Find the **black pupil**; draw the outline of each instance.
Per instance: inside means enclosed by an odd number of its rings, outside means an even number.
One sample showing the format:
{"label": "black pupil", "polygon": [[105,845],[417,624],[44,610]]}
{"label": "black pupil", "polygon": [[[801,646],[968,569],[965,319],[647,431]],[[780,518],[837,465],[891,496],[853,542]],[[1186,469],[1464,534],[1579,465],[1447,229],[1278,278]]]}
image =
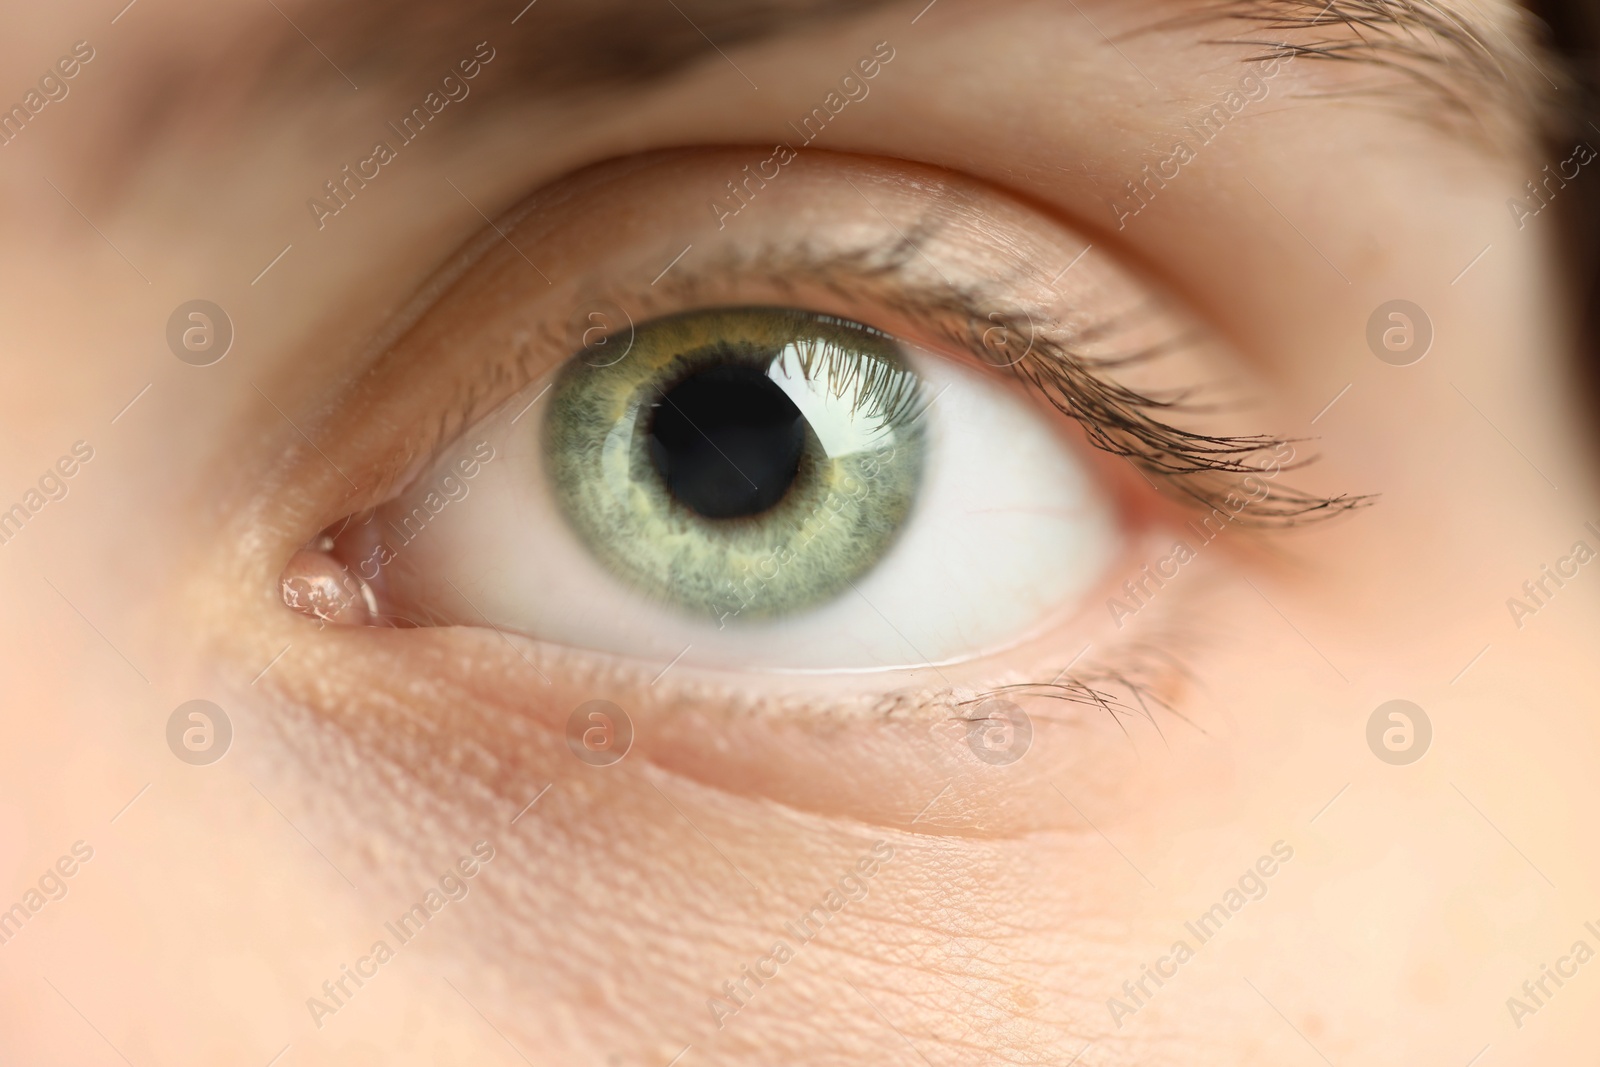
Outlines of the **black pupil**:
{"label": "black pupil", "polygon": [[666,391],[655,408],[649,431],[649,454],[672,494],[690,509],[707,518],[732,518],[759,514],[779,503],[796,477],[805,444],[806,421],[786,393],[758,367],[727,363],[690,376]]}

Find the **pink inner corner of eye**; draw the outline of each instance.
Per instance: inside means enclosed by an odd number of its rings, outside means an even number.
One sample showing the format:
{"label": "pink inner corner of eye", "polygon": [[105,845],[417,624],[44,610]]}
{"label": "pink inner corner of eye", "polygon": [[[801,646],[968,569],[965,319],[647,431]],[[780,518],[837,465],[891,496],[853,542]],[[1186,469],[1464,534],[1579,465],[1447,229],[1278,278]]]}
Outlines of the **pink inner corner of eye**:
{"label": "pink inner corner of eye", "polygon": [[291,558],[280,578],[280,589],[285,605],[301,614],[339,625],[367,625],[377,611],[374,597],[368,585],[327,552],[309,547],[300,550]]}

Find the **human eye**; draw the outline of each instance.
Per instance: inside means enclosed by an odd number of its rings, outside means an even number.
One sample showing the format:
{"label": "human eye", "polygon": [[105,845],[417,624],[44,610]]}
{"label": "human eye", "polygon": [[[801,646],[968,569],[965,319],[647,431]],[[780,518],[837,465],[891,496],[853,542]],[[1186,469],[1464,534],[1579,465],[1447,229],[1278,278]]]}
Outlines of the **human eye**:
{"label": "human eye", "polygon": [[711,226],[705,197],[740,171],[746,155],[708,150],[596,168],[533,196],[401,336],[363,382],[376,422],[403,428],[385,447],[406,465],[378,460],[380,493],[335,517],[285,575],[291,601],[320,581],[325,603],[349,605],[340,616],[399,626],[482,625],[554,646],[650,664],[775,673],[874,673],[883,685],[940,685],[948,669],[1077,628],[1117,562],[1176,525],[1187,500],[1258,526],[1351,507],[1273,484],[1293,446],[1271,435],[1234,432],[1245,412],[1201,402],[1191,388],[1225,371],[1227,353],[1177,303],[1072,232],[974,181],[844,156],[796,162],[762,191],[764,213]]}
{"label": "human eye", "polygon": [[1591,1044],[1573,971],[1600,930],[1572,910],[1595,871],[1572,818],[1590,785],[1595,502],[1585,302],[1594,285],[1596,21],[1577,0],[1152,0],[641,0],[212,4],[31,5],[4,42],[19,77],[0,107],[8,214],[0,560],[9,597],[0,840],[4,1063],[589,1063],[617,1067],[879,1063],[1080,1065],[1571,1062]]}

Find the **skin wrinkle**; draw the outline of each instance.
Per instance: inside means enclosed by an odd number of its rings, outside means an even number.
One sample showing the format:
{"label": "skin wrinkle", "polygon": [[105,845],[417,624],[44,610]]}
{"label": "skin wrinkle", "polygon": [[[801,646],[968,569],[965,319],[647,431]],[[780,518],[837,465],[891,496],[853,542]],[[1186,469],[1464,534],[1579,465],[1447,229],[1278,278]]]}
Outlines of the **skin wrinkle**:
{"label": "skin wrinkle", "polygon": [[[276,729],[282,742],[313,763],[323,762],[302,738],[323,738],[327,744],[368,752],[435,797],[472,796],[513,809],[528,780],[528,769],[568,759],[559,737],[565,718],[556,710],[576,705],[585,693],[608,692],[635,710],[640,758],[663,763],[655,748],[669,757],[662,766],[685,773],[674,751],[720,720],[729,730],[765,730],[773,709],[747,710],[745,723],[733,718],[740,702],[701,683],[674,684],[646,701],[641,694],[650,672],[618,666],[612,674],[598,665],[563,682],[559,693],[547,693],[520,657],[492,633],[463,629],[426,638],[402,632],[385,637],[355,632],[307,655],[328,660],[328,672],[307,664],[308,685],[287,674],[274,690],[293,715]],[[796,705],[787,715],[817,742],[870,727],[904,739],[877,743],[890,750],[915,742],[902,752],[916,788],[906,799],[922,796],[934,767],[940,780],[982,771],[930,737],[927,727],[950,719],[955,709],[921,696],[893,695],[908,718],[881,718],[881,709],[859,720],[831,726],[812,712],[840,714],[842,701]],[[371,698],[354,699],[325,681],[338,664],[380,660],[392,656],[392,670],[376,669],[375,677],[401,670],[433,679],[404,695],[379,688]],[[980,827],[963,828],[951,806],[961,802],[961,788],[918,831],[967,836]],[[918,809],[894,805],[879,819],[855,809],[862,826],[874,829],[904,828]],[[522,651],[548,670],[573,675],[575,664],[560,664],[548,651],[518,639]],[[853,810],[836,802],[817,808],[791,799],[782,804],[804,815],[834,818]],[[1035,825],[1026,821],[1012,830],[1019,834],[1066,824],[1060,814]],[[538,707],[509,705],[501,693],[537,693]],[[748,798],[772,799],[772,781],[760,790],[720,790]],[[993,808],[975,797],[968,800],[975,815],[993,820]],[[873,789],[882,789],[890,763],[874,765]],[[1074,719],[1040,714],[1039,724],[1070,725]],[[686,728],[658,719],[652,709],[668,709]],[[689,777],[705,785],[707,776],[691,764]],[[988,791],[979,772],[972,783],[980,796]],[[997,826],[982,827],[982,836],[997,837]],[[418,709],[456,708],[443,716]]]}
{"label": "skin wrinkle", "polygon": [[[485,880],[481,892],[506,917],[491,921],[484,910],[464,913],[475,930],[470,945],[496,946],[499,959],[536,961],[537,974],[504,975],[513,988],[569,987],[607,969],[607,957],[553,959],[542,949],[551,912],[571,918],[576,900],[624,898],[648,908],[654,899],[702,900],[704,931],[692,940],[698,960],[722,946],[743,962],[765,947],[772,926],[727,910],[714,890],[673,892],[671,882],[606,888],[594,869],[573,857],[616,850],[619,827],[569,808],[598,800],[597,785],[617,804],[617,785],[553,771],[551,760],[570,768],[554,730],[528,722],[507,732],[518,716],[499,710],[487,690],[425,693],[413,682],[386,699],[383,686],[366,686],[359,700],[344,699],[337,663],[371,662],[372,654],[328,646],[295,674],[274,676],[275,704],[288,713],[271,726],[304,767],[285,773],[341,783],[340,797],[369,799],[354,814],[312,804],[316,838],[346,841],[346,848],[366,852],[380,839],[382,855],[404,859],[417,826],[427,826],[430,840],[468,840],[487,833],[505,855],[497,871],[576,869],[584,879],[545,904],[503,881]],[[1074,1003],[1079,982],[1065,977],[1042,991],[1036,1013],[1020,1012],[987,995],[1024,961],[1049,970],[1049,957],[1023,921],[1007,921],[995,893],[1024,915],[1031,888],[1048,876],[1019,868],[1014,857],[987,864],[970,850],[1005,848],[1005,837],[942,843],[927,826],[918,834],[888,833],[906,867],[927,872],[926,888],[914,895],[872,891],[904,918],[890,923],[874,918],[865,953],[820,941],[805,948],[806,962],[784,972],[783,985],[805,1000],[791,1015],[802,1020],[842,995],[835,982],[806,976],[836,974],[835,957],[890,964],[910,976],[908,985],[870,989],[879,1010],[896,1019],[896,1005],[936,1005],[946,1022],[927,1033],[902,1024],[914,1041],[953,1051],[981,1049],[1001,1063],[1040,1064],[1053,1062],[1042,1049],[1080,1044],[1071,1010],[1049,1016],[1049,1005]],[[497,692],[538,691],[517,657],[485,633],[462,633],[451,669],[426,669],[405,651],[406,675],[377,668],[378,676],[475,679]],[[773,1056],[790,1041],[795,1054],[820,1055],[815,1035],[799,1025],[788,1038],[784,1027],[762,1029],[746,1046],[734,1030],[728,1051]],[[509,830],[493,831],[547,778],[555,783],[523,831],[541,843],[538,852],[527,852]],[[859,1032],[829,1035],[839,1056],[884,1054],[871,1013]],[[661,932],[673,943],[684,939],[685,913],[657,914],[634,915],[626,928]],[[769,880],[751,869],[759,885],[782,894],[791,914],[815,901],[805,882]],[[381,874],[396,894],[426,878],[429,864],[389,862]],[[745,799],[749,829],[769,838],[785,820],[769,803]],[[693,794],[704,787],[676,777],[662,777],[657,785],[698,822]],[[805,840],[837,835],[839,820],[795,813]],[[696,868],[716,885],[745,887],[709,853]],[[692,1009],[732,966],[684,984]],[[421,708],[453,708],[447,749]],[[615,991],[604,994],[606,1011],[623,1017],[646,1010]],[[1087,930],[1071,935],[1071,960],[1080,960],[1097,938]],[[863,827],[847,831],[855,842],[838,852],[851,857],[880,829]],[[743,868],[738,831],[714,835]],[[625,846],[628,852],[650,856],[671,845],[644,839]],[[1093,851],[1099,838],[1080,825],[1069,835]],[[630,951],[644,961],[667,950],[638,945]],[[667,993],[658,985],[636,994],[654,1004]],[[808,866],[819,873],[842,866],[838,860],[816,860]],[[667,692],[665,702],[688,713],[679,693]],[[527,679],[521,688],[498,679],[519,673]],[[1001,1030],[981,1025],[984,1004]],[[598,929],[579,943],[601,945],[605,937]],[[1092,1002],[1078,1010],[1093,1019],[1100,1007]],[[304,691],[300,678],[310,681],[324,692]],[[453,959],[459,951],[448,946],[436,950]],[[957,952],[960,944],[971,944],[977,955]],[[323,655],[330,667],[320,671],[314,659]],[[953,1011],[952,994],[965,1008]]]}
{"label": "skin wrinkle", "polygon": [[[596,850],[615,851],[618,827],[567,808],[571,796],[598,798],[596,783],[545,769],[553,757],[565,763],[558,739],[544,728],[512,731],[526,738],[522,748],[508,741],[505,716],[482,694],[420,693],[413,683],[386,700],[369,687],[359,701],[295,692],[295,678],[336,679],[312,663],[276,679],[277,705],[287,711],[317,707],[276,720],[272,727],[315,780],[340,781],[342,797],[381,798],[352,815],[328,809],[314,826],[319,841],[346,839],[348,848],[370,850],[374,838],[387,841],[382,853],[404,859],[416,827],[427,826],[432,840],[467,840],[487,833],[506,857],[498,870],[576,868],[588,880],[565,887],[559,903],[537,903],[512,885],[486,879],[482,892],[507,917],[491,922],[483,912],[465,913],[476,931],[470,943],[497,946],[498,956],[536,961],[539,979],[565,986],[606,969],[606,957],[553,959],[539,948],[549,935],[539,933],[551,912],[570,917],[576,900],[625,898],[647,907],[653,899],[702,900],[705,931],[693,940],[697,959],[723,945],[740,961],[765,947],[771,924],[736,918],[711,890],[674,892],[670,882],[605,888],[591,867],[573,858]],[[942,1017],[956,1022],[980,1004],[1000,1005],[981,993],[1028,959],[1033,967],[1049,962],[1023,922],[1005,922],[1005,911],[984,898],[1000,891],[1022,915],[1028,898],[1014,895],[1047,877],[1019,869],[1014,858],[986,865],[969,849],[1005,847],[1004,838],[965,842],[960,853],[930,837],[890,833],[905,866],[929,872],[929,886],[917,895],[878,893],[906,917],[893,925],[908,937],[896,940],[877,919],[865,941],[878,955],[810,944],[804,969],[786,971],[784,983],[812,1003],[793,1010],[799,1020],[841,995],[834,984],[803,977],[838,973],[828,964],[836,955],[890,962],[914,977],[908,988],[873,990],[878,1009],[896,1019],[895,1003],[938,1005]],[[978,1023],[908,1035],[953,1051],[979,1048],[1004,1063],[1051,1063],[1038,1049],[1078,1043],[1072,1014],[1021,1021],[1013,1009],[1001,1043]],[[464,648],[482,645],[481,653],[447,671],[409,669],[418,678],[490,678],[521,663],[483,634],[462,634]],[[538,853],[520,852],[522,836],[491,832],[547,777],[555,782],[525,832],[542,843]],[[685,914],[634,916],[628,927],[665,932],[673,942],[684,937]],[[883,1053],[868,1022],[859,1033],[833,1035],[839,1055]],[[453,708],[452,747],[441,751],[435,731],[413,708]],[[396,894],[427,877],[428,864],[420,861],[388,867],[383,873]],[[696,820],[693,784],[666,777],[657,784]],[[763,837],[774,834],[775,809],[757,801],[745,817]],[[712,883],[744,889],[717,857],[707,854],[697,870],[712,869]],[[956,937],[992,951],[998,957],[987,966],[955,953]],[[768,1057],[785,1046],[783,1029],[763,1031],[751,1050]],[[837,821],[798,814],[805,838],[827,837]],[[811,891],[776,882],[792,913],[813,902]],[[818,1054],[815,1036],[801,1027],[792,1036],[795,1053]],[[699,997],[733,968],[726,967],[696,985],[686,979],[685,997]],[[1042,1004],[1070,1004],[1079,982],[1061,980],[1058,999],[1044,994]],[[738,831],[715,837],[743,868]],[[331,664],[367,661],[367,653],[325,650]],[[647,1005],[630,1006],[608,993],[606,1011],[625,1017]],[[1072,935],[1072,959],[1079,959],[1095,939],[1086,932]],[[626,851],[652,856],[669,844],[634,840]],[[538,986],[532,975],[504,978],[519,990]],[[1082,826],[1073,835],[1093,849],[1099,839]],[[870,838],[854,831],[855,844],[839,851],[849,857]],[[656,986],[637,995],[656,1001],[666,992]],[[817,859],[811,869],[824,872],[841,864]],[[632,951],[647,959],[664,950],[639,946]],[[602,783],[607,798],[617,803],[616,783]],[[600,945],[605,939],[598,930],[580,942]],[[1093,1018],[1100,1008],[1093,1002],[1081,1010]],[[952,991],[966,1010],[952,1011]],[[774,883],[751,870],[764,888]],[[940,913],[957,926],[941,927]],[[735,1032],[731,1052],[742,1047]],[[482,724],[467,730],[464,718]]]}
{"label": "skin wrinkle", "polygon": [[[356,714],[329,729],[325,708],[341,706],[326,696],[315,699],[324,711],[278,719],[273,728],[317,777],[338,776],[348,797],[394,798],[366,804],[355,820],[361,831],[346,847],[372,849],[371,838],[388,841],[383,853],[404,859],[415,826],[429,825],[431,839],[464,840],[487,834],[505,856],[495,873],[514,867],[535,871],[554,869],[556,857],[573,870],[572,856],[618,847],[613,837],[625,828],[586,817],[581,809],[596,786],[581,775],[554,776],[556,784],[540,804],[538,822],[521,834],[496,829],[516,802],[507,789],[542,779],[546,772],[528,773],[551,759],[534,748],[524,753],[508,750],[501,720],[494,748],[461,738],[461,723],[455,724],[455,754],[444,759],[428,737],[416,738],[413,726],[384,725],[385,702],[366,696]],[[1012,924],[1010,936],[1001,931],[994,893],[1013,894],[1013,880],[1029,885],[1009,859],[985,865],[966,844],[959,853],[933,839],[890,833],[901,867],[892,861],[884,867],[928,872],[927,888],[910,900],[875,885],[865,901],[898,908],[907,918],[888,927],[874,920],[869,952],[852,951],[847,943],[830,949],[827,939],[842,936],[831,922],[819,940],[801,949],[802,962],[783,971],[782,988],[824,1004],[840,994],[834,983],[805,976],[835,974],[830,958],[847,957],[893,965],[930,983],[923,996],[949,1010],[949,997],[938,990],[956,990],[969,1005],[984,1002],[973,983],[998,984],[1024,950],[1038,947],[1010,940],[1026,927]],[[606,890],[592,880],[608,869],[576,864],[591,883],[559,887],[557,910],[571,923],[584,913],[572,903],[586,899],[628,900],[648,909],[653,899],[700,901],[703,933],[691,940],[701,960],[723,945],[742,961],[754,957],[774,934],[769,923],[737,917],[724,898],[744,896],[745,885],[709,853],[700,868],[712,868],[714,889],[673,892],[670,883]],[[607,957],[554,959],[538,949],[552,904],[534,902],[544,894],[489,877],[478,890],[508,912],[506,920],[489,920],[487,908],[463,913],[476,930],[474,943],[499,946],[501,959],[536,961],[537,974],[513,979],[523,990],[549,982],[558,986],[607,969]],[[1010,1012],[1010,1039],[998,1049],[992,1041],[967,1041],[958,1035],[986,1032],[952,1012],[934,1034],[910,1033],[914,1040],[929,1039],[948,1049],[982,1048],[1012,1063],[1050,1062],[1026,1050],[1053,1046],[1037,1027],[1059,1034],[1066,1021],[1022,1023]],[[624,928],[661,934],[674,943],[691,916],[680,911],[667,915],[637,914]],[[804,882],[775,882],[754,873],[764,892],[781,894],[788,915],[814,903],[817,893]],[[420,860],[384,872],[396,894],[426,878],[430,865]],[[783,822],[769,805],[754,804],[743,817],[764,836],[782,833]],[[1011,943],[1014,950],[978,969],[951,949],[962,941],[1000,953]],[[663,777],[657,785],[685,811],[695,813],[695,785]],[[894,999],[915,1005],[918,993],[878,988],[877,1008],[894,1018]],[[832,837],[831,821],[801,816],[799,840]],[[699,997],[716,982],[685,977],[683,994],[697,1010]],[[719,835],[722,849],[744,867],[736,833]],[[628,849],[647,856],[671,846],[646,839],[633,841]],[[325,813],[325,830],[343,838],[350,819]],[[856,831],[840,855],[854,858],[871,838]],[[434,697],[427,704],[477,709],[485,703]],[[817,873],[847,866],[839,860],[818,859],[806,865]],[[766,1057],[783,1043],[765,1030],[758,1046]],[[794,1047],[815,1049],[815,1034],[800,1029]],[[400,715],[417,696],[414,690],[387,707]],[[872,1047],[874,1027],[865,1024],[855,1040]],[[279,705],[289,711],[304,706],[286,692]],[[622,784],[607,782],[603,791],[613,804]],[[600,946],[607,939],[598,931],[577,943]],[[658,999],[669,994],[657,985],[638,995]],[[839,1034],[839,1053],[848,1054],[856,1045]],[[623,917],[613,912],[604,915],[609,931]],[[611,1001],[607,1009],[627,1016],[627,1005]],[[939,914],[948,914],[957,926],[942,930]],[[883,936],[892,927],[907,935],[905,941]],[[647,957],[661,949],[635,947]],[[418,793],[413,787],[418,780],[431,787]],[[361,784],[366,775],[376,775],[374,784]],[[668,821],[679,817],[669,809],[662,816]],[[847,909],[841,916],[850,922],[856,913]],[[728,967],[711,974],[736,973]]]}

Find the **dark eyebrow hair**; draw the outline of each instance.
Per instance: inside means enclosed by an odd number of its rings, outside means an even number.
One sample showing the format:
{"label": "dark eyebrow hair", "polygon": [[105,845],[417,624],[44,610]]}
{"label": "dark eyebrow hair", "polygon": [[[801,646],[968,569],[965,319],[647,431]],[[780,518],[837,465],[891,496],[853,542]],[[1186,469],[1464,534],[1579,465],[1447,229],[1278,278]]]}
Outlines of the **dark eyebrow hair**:
{"label": "dark eyebrow hair", "polygon": [[[400,73],[449,67],[470,44],[484,38],[506,58],[512,91],[564,96],[642,86],[719,54],[737,70],[729,51],[766,39],[867,13],[894,0],[468,0],[445,5],[432,0],[400,0],[381,4],[352,3],[313,11],[263,9],[244,50],[272,83],[330,78],[332,65],[351,82],[394,80]],[[1363,69],[1375,77],[1331,91],[1403,108],[1455,132],[1494,145],[1550,130],[1562,91],[1570,87],[1564,68],[1538,44],[1540,22],[1520,7],[1502,4],[1491,14],[1481,11],[1476,0],[1169,0],[1178,13],[1162,25],[1189,25],[1201,34],[1223,30],[1209,42],[1243,46],[1246,58],[1302,58]]]}
{"label": "dark eyebrow hair", "polygon": [[[224,46],[203,51],[209,61],[178,54],[162,56],[158,108],[176,103],[184,84],[222,87],[230,108],[281,104],[286,94],[321,85],[332,91],[372,86],[394,87],[415,73],[448,69],[485,39],[511,71],[495,81],[516,91],[563,96],[639,86],[720,54],[733,66],[729,52],[762,40],[869,13],[896,0],[491,0],[356,2],[310,7],[284,0],[259,5]],[[1151,28],[1189,26],[1198,34],[1221,31],[1215,42],[1246,46],[1256,58],[1295,56],[1362,66],[1390,73],[1424,91],[1404,95],[1422,111],[1486,127],[1524,126],[1561,80],[1561,65],[1543,57],[1530,28],[1536,21],[1504,8],[1507,26],[1477,12],[1476,0],[1168,0],[1174,13]],[[221,117],[223,101],[213,99],[211,111]]]}
{"label": "dark eyebrow hair", "polygon": [[144,76],[125,88],[122,117],[99,138],[91,171],[100,178],[93,196],[109,196],[153,143],[174,135],[209,144],[235,137],[241,115],[302,113],[313,93],[323,107],[360,103],[374,92],[428,91],[472,57],[479,41],[495,49],[495,76],[472,87],[488,99],[537,96],[561,98],[623,90],[663,78],[698,62],[725,57],[740,46],[870,13],[894,0],[379,0],[312,6],[302,0],[270,0],[245,6],[248,13],[219,40],[200,50],[173,34],[143,58]]}
{"label": "dark eyebrow hair", "polygon": [[1248,49],[1247,59],[1295,58],[1360,67],[1378,76],[1329,92],[1405,109],[1430,122],[1489,144],[1522,143],[1553,133],[1563,122],[1561,93],[1574,87],[1564,64],[1549,54],[1540,41],[1541,22],[1521,6],[1501,6],[1501,22],[1461,0],[1209,0],[1195,12],[1169,22],[1230,27],[1234,32],[1215,41]]}
{"label": "dark eyebrow hair", "polygon": [[402,0],[396,3],[342,4],[327,14],[297,13],[297,25],[267,7],[261,26],[271,44],[255,48],[266,70],[308,73],[335,63],[359,84],[363,76],[377,80],[402,72],[449,66],[481,39],[505,56],[518,88],[563,95],[650,82],[723,52],[827,20],[866,13],[889,0],[536,0],[469,0],[446,4],[431,0]]}
{"label": "dark eyebrow hair", "polygon": [[[362,0],[312,7],[286,0],[259,4],[228,39],[207,50],[172,45],[146,61],[149,77],[129,90],[124,116],[100,144],[102,185],[110,186],[143,148],[180,126],[188,137],[228,137],[243,112],[298,112],[310,93],[336,108],[341,94],[359,104],[362,90],[395,92],[421,76],[449,74],[483,40],[497,51],[495,77],[475,88],[488,98],[573,97],[613,93],[649,84],[699,62],[727,62],[730,78],[750,80],[735,58],[739,46],[853,20],[896,2],[920,10],[918,0],[454,0]],[[1503,7],[1504,27],[1475,12],[1478,0],[1166,0],[1173,14],[1147,29],[1185,27],[1198,42],[1236,46],[1241,59],[1292,56],[1377,72],[1366,83],[1330,78],[1325,94],[1364,95],[1380,106],[1400,106],[1492,147],[1524,144],[1561,126],[1573,128],[1573,110],[1552,104],[1568,81],[1566,66],[1539,47],[1536,18]]]}

